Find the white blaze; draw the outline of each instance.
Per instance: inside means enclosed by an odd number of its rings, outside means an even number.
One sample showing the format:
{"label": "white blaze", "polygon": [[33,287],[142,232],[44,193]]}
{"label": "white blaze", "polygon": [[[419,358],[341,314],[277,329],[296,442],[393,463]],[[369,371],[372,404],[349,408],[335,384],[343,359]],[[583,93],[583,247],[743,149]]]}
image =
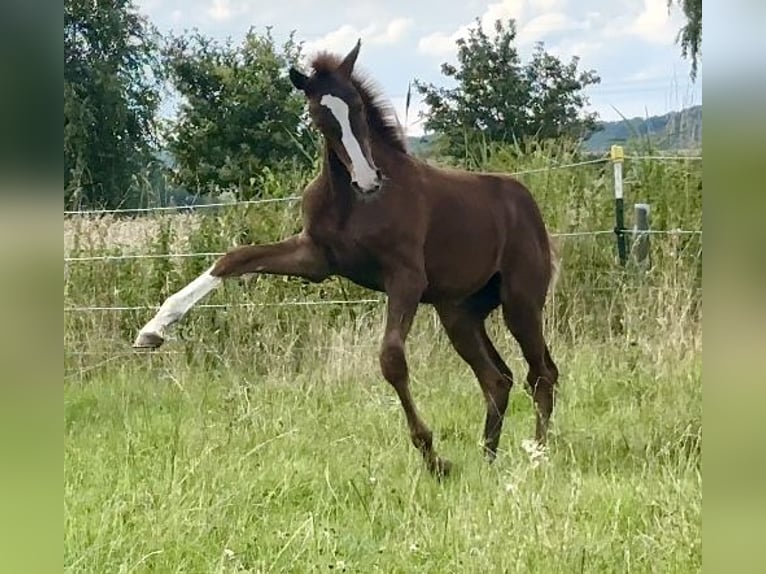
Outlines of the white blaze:
{"label": "white blaze", "polygon": [[142,334],[156,334],[162,336],[165,328],[181,319],[193,306],[214,289],[220,285],[222,278],[211,275],[212,267],[179,291],[167,298],[155,315],[141,330],[138,337],[141,338]]}
{"label": "white blaze", "polygon": [[342,136],[342,143],[346,150],[352,163],[351,172],[352,181],[356,183],[364,190],[370,190],[379,183],[376,171],[369,163],[363,153],[360,145],[351,128],[348,105],[339,97],[328,94],[321,98],[320,103],[329,109],[340,125]]}

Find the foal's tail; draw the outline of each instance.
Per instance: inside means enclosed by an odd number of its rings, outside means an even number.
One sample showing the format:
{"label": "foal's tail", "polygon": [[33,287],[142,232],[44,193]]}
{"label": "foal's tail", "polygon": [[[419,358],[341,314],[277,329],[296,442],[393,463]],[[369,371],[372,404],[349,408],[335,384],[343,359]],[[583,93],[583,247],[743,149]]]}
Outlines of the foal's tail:
{"label": "foal's tail", "polygon": [[550,255],[550,263],[551,273],[548,290],[549,293],[554,293],[559,277],[561,269],[561,257],[553,238],[550,233],[546,232],[547,236],[548,244]]}

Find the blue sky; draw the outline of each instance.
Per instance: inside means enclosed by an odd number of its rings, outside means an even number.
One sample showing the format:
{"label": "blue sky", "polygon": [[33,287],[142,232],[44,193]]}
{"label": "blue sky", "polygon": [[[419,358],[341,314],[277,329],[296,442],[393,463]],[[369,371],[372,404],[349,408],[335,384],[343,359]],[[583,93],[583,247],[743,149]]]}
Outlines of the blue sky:
{"label": "blue sky", "polygon": [[[378,82],[404,122],[404,102],[408,81],[414,78],[439,84],[446,83],[439,70],[442,62],[455,60],[455,42],[478,16],[489,31],[494,20],[514,18],[517,23],[519,49],[523,60],[527,59],[535,42],[543,41],[547,50],[567,60],[573,55],[581,56],[581,68],[597,70],[603,81],[588,91],[592,108],[605,120],[619,119],[619,112],[629,117],[661,114],[702,102],[702,73],[694,84],[689,79],[689,63],[682,59],[674,38],[684,19],[675,5],[669,13],[666,0],[465,0],[458,2],[423,0],[322,0],[137,0],[138,7],[163,32],[196,28],[206,35],[221,39],[229,37],[238,42],[252,25],[259,33],[269,25],[278,41],[295,29],[297,38],[305,41],[307,53],[323,49],[346,53],[360,36],[363,43],[358,65]],[[422,134],[417,112],[423,107],[413,94],[407,129],[409,135]]]}

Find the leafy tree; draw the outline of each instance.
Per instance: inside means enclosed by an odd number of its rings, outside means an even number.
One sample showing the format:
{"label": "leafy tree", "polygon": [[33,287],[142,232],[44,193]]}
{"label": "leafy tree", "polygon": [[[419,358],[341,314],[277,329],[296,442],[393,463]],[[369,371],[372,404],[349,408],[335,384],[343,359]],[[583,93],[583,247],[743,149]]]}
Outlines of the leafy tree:
{"label": "leafy tree", "polygon": [[487,141],[511,141],[521,144],[530,138],[585,137],[596,129],[596,114],[583,112],[588,102],[583,89],[601,81],[595,71],[578,71],[579,58],[575,57],[567,64],[544,51],[542,43],[536,46],[529,62],[523,65],[515,46],[516,28],[514,20],[509,20],[506,26],[497,19],[492,37],[484,32],[478,18],[467,39],[457,39],[457,67],[445,62],[441,68],[443,74],[457,83],[455,88],[442,88],[415,80],[416,89],[422,94],[429,111],[424,113],[425,129],[441,134],[445,152],[460,157],[477,137]]}
{"label": "leafy tree", "polygon": [[137,203],[136,176],[147,166],[154,140],[155,114],[158,106],[161,74],[157,33],[137,11],[132,0],[64,0],[64,156],[65,202],[70,204],[114,206]]}
{"label": "leafy tree", "polygon": [[240,189],[245,198],[258,193],[258,180],[286,164],[309,163],[312,159],[306,151],[311,141],[304,120],[304,101],[294,90],[286,74],[287,68],[299,59],[302,47],[294,41],[292,34],[279,50],[268,28],[265,35],[258,35],[251,29],[239,46],[233,46],[230,40],[223,45],[198,33],[171,39],[165,51],[165,62],[174,87],[181,97],[179,116],[168,132],[168,146],[176,165],[174,173],[177,182],[190,190],[201,193],[214,193],[233,188]]}
{"label": "leafy tree", "polygon": [[[680,29],[677,40],[681,47],[682,57],[691,59],[691,69],[690,73],[692,80],[696,79],[698,69],[698,65],[701,58],[702,26],[702,0],[675,0],[682,10],[686,19],[686,24]],[[668,9],[673,5],[673,0],[668,0]]]}

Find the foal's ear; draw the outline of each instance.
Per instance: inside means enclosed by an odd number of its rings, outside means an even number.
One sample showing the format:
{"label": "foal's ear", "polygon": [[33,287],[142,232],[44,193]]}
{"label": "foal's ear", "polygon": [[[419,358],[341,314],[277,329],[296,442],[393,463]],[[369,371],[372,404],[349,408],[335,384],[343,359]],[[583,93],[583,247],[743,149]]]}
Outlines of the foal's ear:
{"label": "foal's ear", "polygon": [[350,79],[352,71],[359,53],[361,45],[361,37],[357,42],[354,48],[349,52],[341,63],[338,67],[337,71],[343,76]]}
{"label": "foal's ear", "polygon": [[289,70],[289,77],[293,86],[297,89],[301,91],[305,91],[308,85],[309,81],[309,77],[292,66]]}

